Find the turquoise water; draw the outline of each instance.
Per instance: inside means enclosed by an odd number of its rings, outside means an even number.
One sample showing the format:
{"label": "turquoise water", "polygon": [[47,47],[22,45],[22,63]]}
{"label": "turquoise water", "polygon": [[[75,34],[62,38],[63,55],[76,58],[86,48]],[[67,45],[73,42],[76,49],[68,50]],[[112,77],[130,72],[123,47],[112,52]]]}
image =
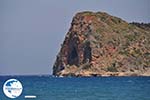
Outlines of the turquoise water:
{"label": "turquoise water", "polygon": [[[80,78],[62,78],[47,76],[0,76],[0,100],[150,100],[150,77],[102,77],[84,78],[86,77]],[[15,99],[10,99],[6,97],[3,93],[3,92],[2,88],[5,81],[10,78],[14,78],[19,80],[21,82],[23,86],[23,90],[22,95]],[[25,99],[24,96],[27,95],[34,95],[38,97],[35,99]]]}

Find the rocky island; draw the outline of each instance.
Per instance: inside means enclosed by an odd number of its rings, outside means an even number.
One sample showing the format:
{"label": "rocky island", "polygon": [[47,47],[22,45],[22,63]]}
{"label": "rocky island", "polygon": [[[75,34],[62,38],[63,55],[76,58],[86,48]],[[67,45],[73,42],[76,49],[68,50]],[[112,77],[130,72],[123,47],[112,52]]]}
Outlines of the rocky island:
{"label": "rocky island", "polygon": [[67,34],[61,47],[60,51],[57,56],[56,60],[53,67],[53,75],[58,76],[78,76],[76,77],[83,76],[150,76],[150,24],[136,23],[129,23],[125,21],[120,18],[110,15],[104,12],[91,12],[87,11],[85,12],[81,12],[76,14],[73,19],[71,25],[71,26]]}

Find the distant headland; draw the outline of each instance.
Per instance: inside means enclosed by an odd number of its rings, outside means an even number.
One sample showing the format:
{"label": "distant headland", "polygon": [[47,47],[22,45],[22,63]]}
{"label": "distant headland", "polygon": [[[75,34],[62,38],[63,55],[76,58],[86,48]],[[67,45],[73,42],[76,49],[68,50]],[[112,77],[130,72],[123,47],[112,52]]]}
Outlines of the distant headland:
{"label": "distant headland", "polygon": [[85,12],[81,12],[76,14],[73,19],[71,25],[71,26],[66,36],[59,53],[58,54],[55,62],[53,68],[53,75],[58,76],[77,76],[75,77],[82,76],[150,76],[150,24],[138,23],[132,22],[134,23],[129,23],[125,21],[120,18],[113,16],[110,15],[104,12],[91,12],[87,11]]}

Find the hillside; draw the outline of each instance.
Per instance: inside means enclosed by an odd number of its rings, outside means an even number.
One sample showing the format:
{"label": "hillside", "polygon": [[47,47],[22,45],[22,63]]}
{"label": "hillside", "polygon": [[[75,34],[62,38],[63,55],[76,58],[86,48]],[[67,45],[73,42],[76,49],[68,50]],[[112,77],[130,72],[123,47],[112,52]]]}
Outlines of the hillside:
{"label": "hillside", "polygon": [[59,53],[57,56],[56,60],[53,67],[53,75],[60,76],[150,76],[150,29],[149,24],[145,25],[146,24],[130,23],[129,23],[125,21],[120,18],[112,16],[104,12],[90,12],[86,11],[88,12],[83,12],[77,13],[74,17],[72,21],[71,26],[65,38]]}

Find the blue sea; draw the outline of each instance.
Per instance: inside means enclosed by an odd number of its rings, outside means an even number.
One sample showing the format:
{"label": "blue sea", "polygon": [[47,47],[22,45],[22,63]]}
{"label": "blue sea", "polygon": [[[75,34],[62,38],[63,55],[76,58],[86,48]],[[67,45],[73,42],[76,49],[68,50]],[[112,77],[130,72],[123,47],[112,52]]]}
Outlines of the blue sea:
{"label": "blue sea", "polygon": [[[0,100],[150,100],[150,77],[90,77],[78,77],[80,78],[71,77],[65,78],[67,77],[59,78],[61,77],[43,76],[0,76]],[[23,87],[23,91],[21,95],[17,98],[13,99],[10,99],[4,95],[3,90],[3,85],[7,79],[12,79],[10,78],[14,78],[18,80],[22,83]],[[27,95],[33,95],[37,97],[33,99],[28,99],[24,97]]]}

